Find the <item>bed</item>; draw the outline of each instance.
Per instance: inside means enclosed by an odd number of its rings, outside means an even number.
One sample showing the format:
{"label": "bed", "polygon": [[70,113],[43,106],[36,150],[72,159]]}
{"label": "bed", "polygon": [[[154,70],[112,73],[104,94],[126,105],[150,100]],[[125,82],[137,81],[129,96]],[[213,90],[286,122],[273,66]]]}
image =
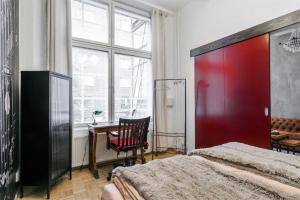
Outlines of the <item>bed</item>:
{"label": "bed", "polygon": [[276,152],[239,143],[229,143],[215,147],[195,150],[185,156],[181,155],[161,160],[155,160],[143,165],[137,165],[126,168],[118,168],[114,170],[113,175],[112,184],[105,186],[101,200],[156,200],[160,199],[169,200],[182,200],[186,199],[190,200],[203,199],[226,199],[230,200],[239,199],[289,199],[293,200],[300,199],[300,157]]}

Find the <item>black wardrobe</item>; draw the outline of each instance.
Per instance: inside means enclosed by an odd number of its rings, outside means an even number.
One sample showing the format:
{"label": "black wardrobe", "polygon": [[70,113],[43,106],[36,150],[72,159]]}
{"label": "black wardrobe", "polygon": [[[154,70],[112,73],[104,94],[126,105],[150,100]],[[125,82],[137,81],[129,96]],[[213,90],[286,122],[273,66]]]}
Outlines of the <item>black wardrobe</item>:
{"label": "black wardrobe", "polygon": [[71,180],[71,145],[72,141],[71,105],[71,80],[69,77],[52,72],[46,71],[23,71],[21,74],[21,186],[44,186],[47,190],[47,197],[50,198],[50,187],[63,175],[69,171],[69,175]]}

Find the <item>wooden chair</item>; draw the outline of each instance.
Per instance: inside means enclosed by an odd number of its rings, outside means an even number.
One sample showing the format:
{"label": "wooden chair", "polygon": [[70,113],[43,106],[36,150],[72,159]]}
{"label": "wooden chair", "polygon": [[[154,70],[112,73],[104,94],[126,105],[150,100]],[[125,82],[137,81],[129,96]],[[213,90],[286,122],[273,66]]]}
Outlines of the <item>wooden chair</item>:
{"label": "wooden chair", "polygon": [[[128,158],[127,153],[132,150],[133,154],[133,163],[134,165],[137,158],[137,150],[140,149],[141,153],[141,158],[143,165],[145,162],[144,153],[144,149],[147,149],[148,147],[147,137],[150,120],[150,117],[139,119],[127,119],[119,118],[119,127],[117,132],[110,132],[112,131],[107,132],[107,149],[112,149],[117,152],[117,156],[122,152],[126,152],[126,158],[121,166],[128,166],[131,164]],[[111,171],[106,179],[111,180]],[[119,164],[114,164],[114,168],[121,165]]]}

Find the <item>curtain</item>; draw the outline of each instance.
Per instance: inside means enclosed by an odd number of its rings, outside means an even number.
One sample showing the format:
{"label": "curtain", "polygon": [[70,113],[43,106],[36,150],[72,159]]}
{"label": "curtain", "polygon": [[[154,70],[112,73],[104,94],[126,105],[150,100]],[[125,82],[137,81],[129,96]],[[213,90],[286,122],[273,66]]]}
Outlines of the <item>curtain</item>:
{"label": "curtain", "polygon": [[[72,36],[71,13],[71,0],[47,0],[47,69],[52,71],[72,77]],[[71,110],[71,115],[73,118],[73,110]],[[74,119],[70,119],[72,123]],[[71,126],[74,127],[74,124]]]}
{"label": "curtain", "polygon": [[[166,29],[165,23],[168,16],[165,12],[153,8],[151,22],[152,20],[152,55],[153,77],[154,80],[159,79],[165,79],[166,77]],[[156,119],[153,119],[157,122],[155,128],[158,135],[161,132],[168,132],[167,107],[167,103],[166,86],[164,82],[157,82],[156,93]],[[166,137],[159,136],[157,142],[157,147],[168,147],[168,141]],[[159,151],[163,151],[167,148],[160,148],[162,149],[156,149]]]}
{"label": "curtain", "polygon": [[72,48],[71,44],[72,40],[71,31],[71,4],[70,0],[47,0],[47,66],[48,70],[67,75],[72,76],[72,63],[71,52]]}

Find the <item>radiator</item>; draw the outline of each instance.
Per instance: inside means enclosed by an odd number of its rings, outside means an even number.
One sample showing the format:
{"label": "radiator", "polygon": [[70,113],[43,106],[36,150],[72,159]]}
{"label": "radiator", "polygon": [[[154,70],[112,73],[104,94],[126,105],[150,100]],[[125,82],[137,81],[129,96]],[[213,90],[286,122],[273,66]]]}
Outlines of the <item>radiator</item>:
{"label": "radiator", "polygon": [[[88,139],[88,135],[84,135],[76,136],[76,133],[74,139],[73,137],[72,156],[72,167],[78,167],[82,165],[88,165],[89,161],[89,150]],[[103,162],[112,160],[117,158],[117,155],[115,151],[106,149],[106,135],[104,134],[97,137],[96,161],[97,162]],[[121,154],[119,157],[123,156]]]}
{"label": "radiator", "polygon": [[[82,165],[82,161],[85,166],[86,164],[87,166],[89,157],[88,152],[88,136],[81,136],[79,137],[75,137],[73,138],[72,151],[72,167],[77,167]],[[83,160],[84,154],[85,152],[85,158],[83,162]]]}

